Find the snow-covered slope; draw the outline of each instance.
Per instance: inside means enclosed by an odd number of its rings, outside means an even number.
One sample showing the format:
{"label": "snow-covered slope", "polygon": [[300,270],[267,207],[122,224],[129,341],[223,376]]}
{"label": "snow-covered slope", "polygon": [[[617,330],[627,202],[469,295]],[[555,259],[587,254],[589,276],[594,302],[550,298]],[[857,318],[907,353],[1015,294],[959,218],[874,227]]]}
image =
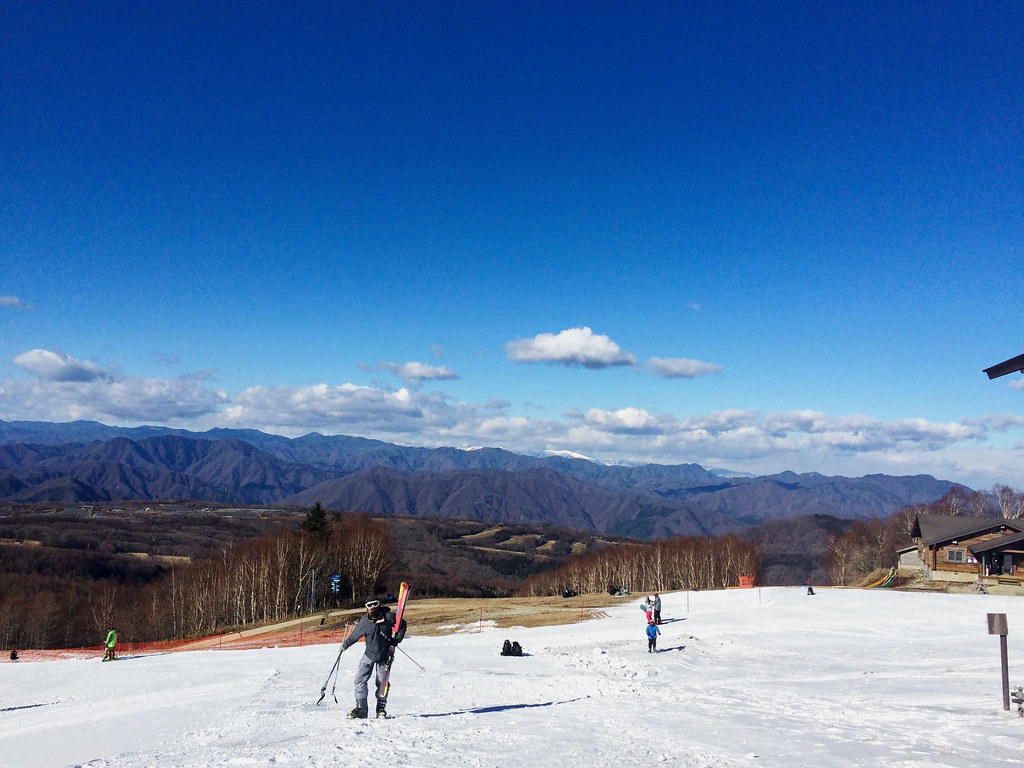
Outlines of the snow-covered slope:
{"label": "snow-covered slope", "polygon": [[[1024,760],[1024,720],[1002,710],[998,638],[987,635],[986,613],[1008,613],[1011,685],[1024,684],[1024,604],[1021,598],[831,590],[808,596],[798,589],[777,588],[666,595],[659,654],[648,654],[639,600],[608,611],[608,617],[564,627],[474,631],[443,637],[416,637],[414,624],[403,647],[425,670],[400,654],[393,675],[390,720],[349,721],[351,679],[360,645],[341,657],[337,705],[329,693],[319,708],[314,702],[337,654],[337,646],[231,651],[212,650],[129,657],[105,665],[99,659],[0,664],[0,767],[74,766],[130,768],[188,766],[553,766],[866,766],[1019,766]],[[519,640],[527,655],[513,659],[497,655],[504,638]]]}

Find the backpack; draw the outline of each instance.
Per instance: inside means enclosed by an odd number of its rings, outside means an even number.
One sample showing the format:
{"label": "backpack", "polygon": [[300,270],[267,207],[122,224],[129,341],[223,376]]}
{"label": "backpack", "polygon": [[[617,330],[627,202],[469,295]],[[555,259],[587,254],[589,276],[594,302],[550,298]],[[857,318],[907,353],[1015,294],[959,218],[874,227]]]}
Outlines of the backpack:
{"label": "backpack", "polygon": [[523,651],[521,646],[518,641],[513,641],[511,651],[513,656],[522,656]]}
{"label": "backpack", "polygon": [[499,655],[505,656],[509,656],[513,655],[513,650],[510,642],[507,638],[503,644],[502,649]]}

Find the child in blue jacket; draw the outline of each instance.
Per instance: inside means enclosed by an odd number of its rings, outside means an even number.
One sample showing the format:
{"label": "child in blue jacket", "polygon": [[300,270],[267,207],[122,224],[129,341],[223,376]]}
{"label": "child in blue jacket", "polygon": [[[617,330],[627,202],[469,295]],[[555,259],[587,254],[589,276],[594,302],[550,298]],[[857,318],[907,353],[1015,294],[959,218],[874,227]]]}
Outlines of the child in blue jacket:
{"label": "child in blue jacket", "polygon": [[661,633],[659,628],[652,619],[648,624],[646,630],[648,641],[648,652],[657,652],[656,646],[657,636]]}

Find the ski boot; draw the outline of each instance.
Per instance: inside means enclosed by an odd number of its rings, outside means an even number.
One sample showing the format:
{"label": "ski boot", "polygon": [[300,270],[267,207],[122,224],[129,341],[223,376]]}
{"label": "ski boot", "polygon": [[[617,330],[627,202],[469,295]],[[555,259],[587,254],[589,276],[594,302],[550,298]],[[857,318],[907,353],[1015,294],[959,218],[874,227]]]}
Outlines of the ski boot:
{"label": "ski boot", "polygon": [[357,701],[355,708],[348,713],[348,717],[352,719],[366,719],[368,716],[368,709],[366,699]]}
{"label": "ski boot", "polygon": [[384,719],[387,717],[386,708],[386,699],[378,699],[376,706],[376,717],[379,719]]}

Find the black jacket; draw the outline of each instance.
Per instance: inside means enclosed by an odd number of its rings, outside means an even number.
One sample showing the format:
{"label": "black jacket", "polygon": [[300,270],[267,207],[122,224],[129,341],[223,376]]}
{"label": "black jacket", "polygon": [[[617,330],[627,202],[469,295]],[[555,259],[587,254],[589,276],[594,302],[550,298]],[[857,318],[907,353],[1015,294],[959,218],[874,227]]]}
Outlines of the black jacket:
{"label": "black jacket", "polygon": [[376,662],[386,661],[392,652],[392,646],[397,644],[405,637],[407,626],[403,618],[395,633],[395,621],[396,617],[387,606],[382,606],[382,615],[376,621],[367,614],[360,618],[349,637],[342,643],[342,651],[346,650],[361,638],[365,638],[366,642],[365,655]]}

